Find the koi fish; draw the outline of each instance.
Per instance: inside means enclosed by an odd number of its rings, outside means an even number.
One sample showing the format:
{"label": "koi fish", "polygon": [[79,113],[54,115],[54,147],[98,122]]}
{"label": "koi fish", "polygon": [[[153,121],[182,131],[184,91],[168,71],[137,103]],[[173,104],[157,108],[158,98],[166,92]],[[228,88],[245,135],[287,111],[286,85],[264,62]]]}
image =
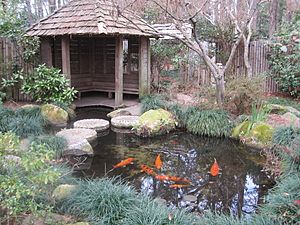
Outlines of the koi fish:
{"label": "koi fish", "polygon": [[299,206],[300,204],[300,200],[296,200],[295,199],[294,204]]}
{"label": "koi fish", "polygon": [[159,153],[155,161],[155,165],[157,169],[161,169],[163,162],[162,164],[161,158]]}
{"label": "koi fish", "polygon": [[220,169],[218,164],[215,158],[214,161],[214,162],[210,170],[210,174],[213,176],[217,176],[219,173]]}
{"label": "koi fish", "polygon": [[168,187],[172,188],[182,188],[190,186],[190,184],[173,184]]}
{"label": "koi fish", "polygon": [[119,163],[113,166],[113,170],[114,169],[127,166],[127,165],[132,164],[135,159],[133,158],[128,158],[124,160],[123,160]]}
{"label": "koi fish", "polygon": [[141,166],[141,171],[147,173],[149,175],[155,175],[155,173],[152,168],[149,167],[143,164]]}
{"label": "koi fish", "polygon": [[185,178],[176,177],[174,176],[161,175],[157,175],[154,177],[158,180],[163,181],[168,181],[181,182],[185,182],[190,183],[191,181]]}

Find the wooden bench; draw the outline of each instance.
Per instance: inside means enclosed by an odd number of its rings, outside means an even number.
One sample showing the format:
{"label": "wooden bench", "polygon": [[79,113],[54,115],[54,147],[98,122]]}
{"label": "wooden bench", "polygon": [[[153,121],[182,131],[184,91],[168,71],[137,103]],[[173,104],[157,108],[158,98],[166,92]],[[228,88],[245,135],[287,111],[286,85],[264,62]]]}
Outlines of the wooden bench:
{"label": "wooden bench", "polygon": [[[106,88],[107,89],[101,88],[75,88],[78,92],[78,99],[81,99],[81,94],[87,92],[107,92],[108,94],[108,98],[113,98],[113,93],[115,93],[115,90],[114,89],[110,89]],[[127,88],[123,90],[123,93],[128,94],[134,94],[138,95],[138,90],[136,89],[127,89]]]}

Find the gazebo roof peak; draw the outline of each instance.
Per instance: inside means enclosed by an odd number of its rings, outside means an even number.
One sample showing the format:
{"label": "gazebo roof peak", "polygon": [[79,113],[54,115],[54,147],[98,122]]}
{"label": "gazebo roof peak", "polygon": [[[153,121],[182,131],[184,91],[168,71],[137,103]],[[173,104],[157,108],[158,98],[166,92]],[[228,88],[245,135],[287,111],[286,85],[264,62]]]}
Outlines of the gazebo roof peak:
{"label": "gazebo roof peak", "polygon": [[124,10],[120,13],[118,8],[109,0],[73,0],[68,3],[34,25],[28,29],[27,34],[30,36],[50,36],[73,35],[98,35],[102,34],[109,35],[131,35],[155,37],[159,36],[158,32],[153,28],[144,20],[128,10]]}

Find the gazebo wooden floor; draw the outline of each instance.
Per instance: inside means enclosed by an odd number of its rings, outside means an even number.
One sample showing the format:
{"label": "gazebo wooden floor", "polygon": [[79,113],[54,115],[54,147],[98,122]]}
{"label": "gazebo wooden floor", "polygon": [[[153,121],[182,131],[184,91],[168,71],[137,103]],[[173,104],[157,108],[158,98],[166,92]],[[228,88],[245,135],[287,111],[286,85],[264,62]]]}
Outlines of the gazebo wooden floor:
{"label": "gazebo wooden floor", "polygon": [[[116,108],[115,105],[115,99],[113,98],[108,98],[107,96],[99,95],[91,95],[87,96],[84,96],[79,99],[75,99],[74,103],[78,108],[92,106],[99,106],[113,108],[113,109]],[[139,101],[138,97],[135,97],[135,98],[131,96],[130,97],[124,96],[124,98],[123,102],[124,106],[128,107],[137,105],[139,102]]]}

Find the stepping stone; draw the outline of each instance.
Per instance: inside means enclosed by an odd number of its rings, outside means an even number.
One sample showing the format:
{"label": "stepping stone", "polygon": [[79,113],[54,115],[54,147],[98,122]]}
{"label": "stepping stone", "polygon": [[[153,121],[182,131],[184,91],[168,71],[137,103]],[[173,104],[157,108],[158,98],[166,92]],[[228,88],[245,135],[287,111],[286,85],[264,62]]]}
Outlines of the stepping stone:
{"label": "stepping stone", "polygon": [[111,122],[112,126],[119,128],[131,128],[137,124],[139,119],[139,116],[117,116],[119,117],[115,117],[111,119]]}
{"label": "stepping stone", "polygon": [[123,109],[118,109],[116,110],[111,112],[107,114],[107,117],[112,118],[120,116],[128,116],[132,115],[131,113]]}
{"label": "stepping stone", "polygon": [[82,120],[76,121],[74,124],[74,128],[81,128],[92,129],[98,132],[105,130],[109,128],[109,121],[102,119],[84,119]]}
{"label": "stepping stone", "polygon": [[93,149],[91,145],[91,143],[95,143],[97,139],[97,133],[95,130],[89,129],[79,128],[75,128],[73,129],[66,129],[59,132],[55,135],[65,138],[67,142],[67,147],[64,151],[63,155],[93,155]]}

